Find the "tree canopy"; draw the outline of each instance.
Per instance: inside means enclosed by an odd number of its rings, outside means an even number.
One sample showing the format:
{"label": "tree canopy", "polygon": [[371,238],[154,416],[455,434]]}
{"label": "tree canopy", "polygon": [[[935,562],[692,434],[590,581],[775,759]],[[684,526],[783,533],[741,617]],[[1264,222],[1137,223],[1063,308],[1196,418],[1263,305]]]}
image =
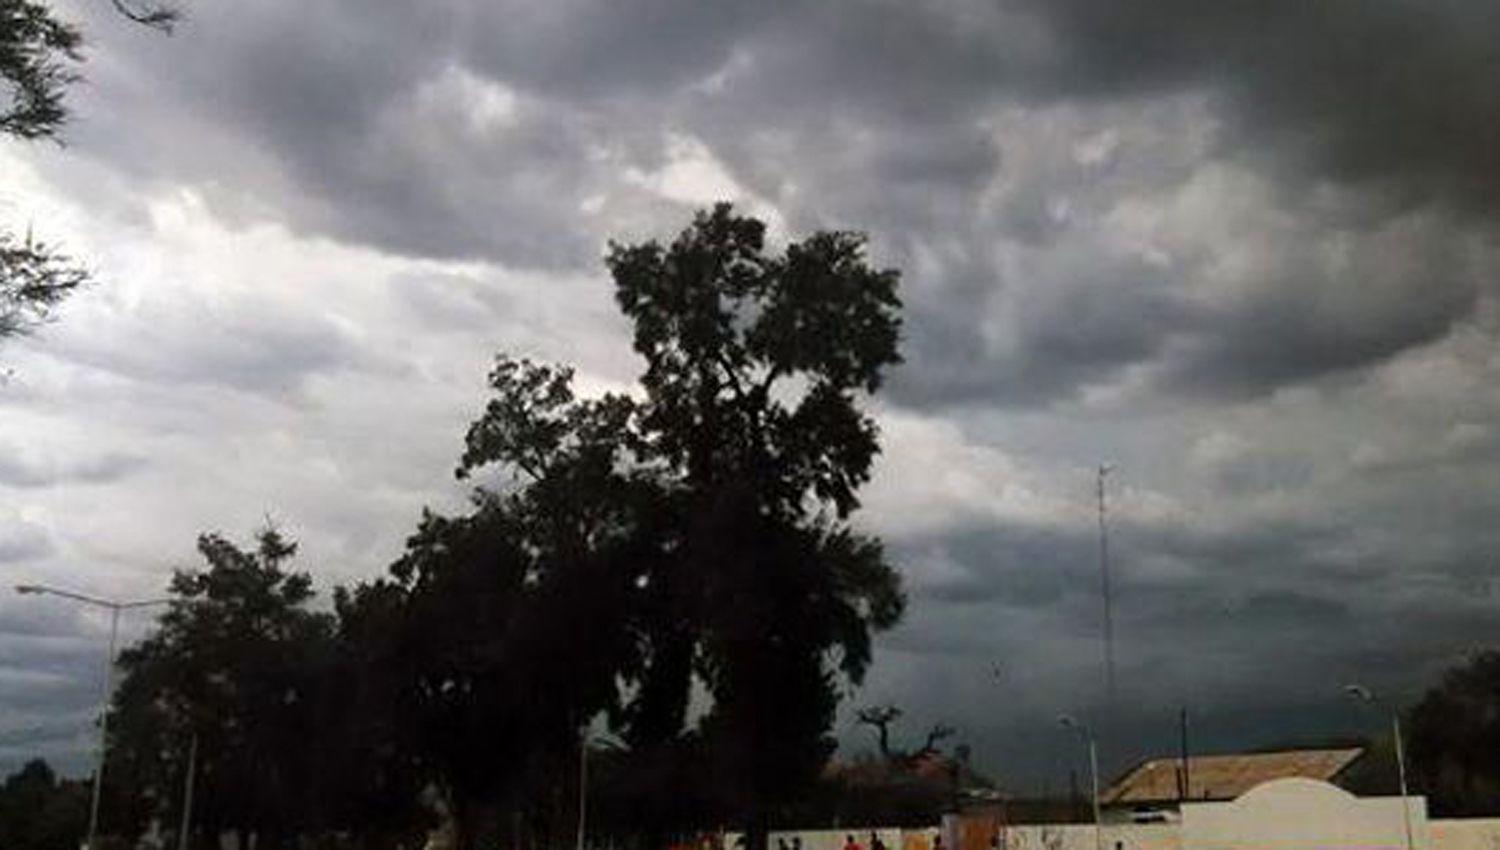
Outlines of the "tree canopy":
{"label": "tree canopy", "polygon": [[1421,791],[1429,796],[1438,814],[1450,815],[1500,814],[1500,651],[1477,652],[1467,663],[1447,671],[1439,684],[1427,692],[1409,714],[1406,733],[1411,771]]}
{"label": "tree canopy", "polygon": [[88,795],[87,786],[80,782],[60,781],[46,761],[34,758],[6,779],[0,787],[0,847],[33,850],[75,850],[83,837],[87,818]]}
{"label": "tree canopy", "polygon": [[123,680],[115,696],[110,746],[114,785],[143,788],[167,813],[177,813],[193,738],[199,739],[194,820],[206,836],[225,831],[259,834],[273,848],[278,838],[318,824],[314,807],[324,749],[341,719],[325,713],[327,675],[332,672],[333,617],[308,608],[313,596],[310,576],[287,569],[297,546],[272,528],[261,532],[249,551],[218,535],[206,534],[197,543],[207,569],[177,571],[171,583],[172,601],[151,636],[120,654]]}
{"label": "tree canopy", "polygon": [[[554,774],[576,754],[579,726],[602,712],[639,758],[712,767],[701,783],[718,790],[714,808],[739,813],[753,829],[811,783],[834,745],[829,734],[841,677],[858,683],[871,661],[870,632],[894,625],[905,605],[898,578],[878,542],[848,524],[878,448],[877,429],[860,405],[898,358],[897,273],[870,267],[858,233],[818,233],[777,253],[767,250],[764,224],[722,205],[703,213],[671,244],[612,245],[606,260],[645,367],[637,393],[578,398],[568,369],[501,355],[489,378],[493,397],[468,432],[458,475],[502,474],[476,490],[473,513],[458,519],[429,515],[389,578],[419,623],[443,622],[435,632],[419,627],[409,646],[421,681],[407,691],[421,712],[439,711],[456,740],[425,742],[447,780],[481,798],[506,798],[493,764]],[[712,699],[704,717],[688,722],[694,681]]]}
{"label": "tree canopy", "polygon": [[580,397],[570,368],[501,354],[489,376],[490,398],[467,432],[456,474],[476,482],[468,511],[453,517],[427,511],[386,576],[335,592],[333,615],[313,610],[308,575],[287,570],[296,546],[272,530],[247,551],[214,534],[199,539],[207,570],[180,572],[173,581],[174,602],[153,635],[126,653],[113,733],[123,753],[116,776],[153,790],[157,813],[172,809],[190,739],[201,741],[202,834],[225,829],[257,834],[258,846],[272,848],[295,833],[354,829],[362,812],[371,833],[395,834],[423,823],[418,792],[431,788],[455,821],[461,846],[550,846],[570,840],[577,816],[578,760],[590,727],[608,726],[621,740],[606,771],[648,794],[692,789],[672,801],[637,799],[621,822],[645,834],[736,821],[758,837],[813,785],[834,745],[831,726],[843,685],[860,682],[872,659],[872,633],[893,626],[905,607],[900,581],[878,540],[851,525],[880,443],[865,404],[899,356],[898,274],[870,266],[860,234],[828,231],[771,251],[761,222],[721,205],[699,214],[672,244],[612,245],[606,261],[645,366],[635,391]]}

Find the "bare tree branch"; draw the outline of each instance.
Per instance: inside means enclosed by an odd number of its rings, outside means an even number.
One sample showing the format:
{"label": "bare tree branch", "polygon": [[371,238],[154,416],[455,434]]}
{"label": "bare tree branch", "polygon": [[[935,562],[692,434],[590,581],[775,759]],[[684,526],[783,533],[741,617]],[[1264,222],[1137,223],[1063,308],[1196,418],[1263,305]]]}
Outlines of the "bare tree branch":
{"label": "bare tree branch", "polygon": [[170,33],[181,16],[181,11],[173,6],[151,2],[132,2],[132,0],[111,0],[112,5],[121,15],[134,22]]}

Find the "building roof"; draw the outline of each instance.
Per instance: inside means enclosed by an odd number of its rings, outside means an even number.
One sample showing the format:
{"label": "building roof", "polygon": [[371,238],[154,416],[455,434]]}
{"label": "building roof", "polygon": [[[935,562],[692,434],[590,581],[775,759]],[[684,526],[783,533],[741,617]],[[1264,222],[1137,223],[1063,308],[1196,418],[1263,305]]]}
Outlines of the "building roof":
{"label": "building roof", "polygon": [[[1188,762],[1190,788],[1186,798],[1197,800],[1231,800],[1263,782],[1281,778],[1294,777],[1331,781],[1363,753],[1361,747],[1201,756],[1191,757]],[[1160,758],[1146,761],[1133,768],[1111,786],[1100,798],[1105,805],[1123,805],[1153,802],[1175,802],[1182,798],[1179,782],[1181,758]]]}

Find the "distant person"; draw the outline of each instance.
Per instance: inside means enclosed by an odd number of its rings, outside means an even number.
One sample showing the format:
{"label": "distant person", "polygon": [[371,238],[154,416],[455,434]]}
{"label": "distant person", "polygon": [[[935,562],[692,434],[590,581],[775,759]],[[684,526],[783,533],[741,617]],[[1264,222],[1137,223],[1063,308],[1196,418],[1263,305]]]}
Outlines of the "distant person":
{"label": "distant person", "polygon": [[941,834],[935,835],[932,847],[932,850],[944,850],[944,847]]}
{"label": "distant person", "polygon": [[778,850],[788,850],[788,846],[786,840],[783,838],[777,838],[777,846]]}
{"label": "distant person", "polygon": [[870,841],[870,850],[886,850],[886,848],[876,832],[872,831]]}
{"label": "distant person", "polygon": [[855,839],[855,838],[852,834],[846,835],[846,843],[844,846],[843,850],[863,850],[860,844]]}
{"label": "distant person", "polygon": [[802,850],[802,842],[800,836],[794,836],[792,840],[792,850]]}

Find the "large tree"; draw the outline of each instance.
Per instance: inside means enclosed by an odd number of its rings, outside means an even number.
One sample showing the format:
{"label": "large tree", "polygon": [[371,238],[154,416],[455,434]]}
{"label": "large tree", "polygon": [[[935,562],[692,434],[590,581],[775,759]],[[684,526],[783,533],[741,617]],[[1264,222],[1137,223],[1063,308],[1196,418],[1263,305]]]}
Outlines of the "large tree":
{"label": "large tree", "polygon": [[627,427],[634,406],[622,396],[580,401],[572,394],[569,371],[502,357],[490,378],[496,396],[470,432],[459,475],[499,462],[516,475],[503,486],[477,487],[472,512],[454,518],[428,513],[388,577],[345,596],[346,619],[384,626],[363,629],[376,677],[396,711],[396,748],[411,753],[421,772],[444,791],[464,845],[547,842],[572,829],[580,728],[594,716],[619,706],[621,680],[638,665],[630,622],[643,562],[659,552],[667,517],[656,478],[629,463],[634,440]]}
{"label": "large tree", "polygon": [[333,668],[332,617],[309,608],[313,595],[310,576],[287,569],[297,546],[279,533],[268,528],[248,551],[217,535],[203,535],[197,544],[208,568],[178,571],[171,582],[172,602],[153,633],[121,654],[122,681],[114,697],[110,747],[116,786],[123,782],[152,803],[148,811],[175,825],[191,743],[198,738],[193,822],[200,836],[216,836],[223,830],[258,836],[258,847],[277,848],[299,833],[324,827],[317,790],[332,733],[341,720],[321,712]]}
{"label": "large tree", "polygon": [[[898,575],[886,562],[880,543],[849,524],[878,449],[877,428],[862,406],[898,357],[897,273],[869,266],[860,234],[827,231],[771,252],[762,223],[722,205],[702,214],[671,244],[612,245],[607,261],[646,367],[637,392],[579,398],[569,370],[501,355],[489,379],[493,397],[468,432],[458,475],[479,480],[470,512],[455,518],[428,513],[387,577],[342,596],[340,609],[368,640],[372,681],[397,714],[387,727],[398,751],[447,794],[464,845],[558,840],[577,814],[570,806],[582,727],[604,714],[624,739],[636,764],[652,764],[653,788],[694,788],[694,805],[639,806],[638,829],[665,828],[654,820],[731,813],[757,836],[785,805],[812,785],[833,746],[830,730],[842,680],[859,682],[871,660],[871,632],[894,625],[905,605]],[[689,724],[689,701],[696,681],[712,700],[706,715]]]}
{"label": "large tree", "polygon": [[862,234],[821,231],[778,252],[768,251],[764,224],[723,204],[701,215],[670,244],[612,245],[607,259],[622,310],[634,325],[634,348],[646,361],[640,406],[633,422],[643,447],[642,462],[657,465],[673,499],[679,539],[648,577],[664,604],[643,628],[646,657],[639,696],[628,709],[629,731],[638,743],[680,731],[693,677],[704,683],[714,703],[702,725],[725,784],[755,843],[761,841],[767,819],[812,783],[834,744],[829,734],[841,676],[858,683],[871,659],[871,632],[895,624],[904,606],[898,575],[885,561],[881,544],[848,524],[879,448],[876,425],[861,405],[899,358],[898,273],[869,265]]}
{"label": "large tree", "polygon": [[[862,235],[844,232],[820,232],[777,253],[767,250],[764,224],[723,204],[704,212],[671,244],[612,245],[607,259],[620,307],[635,326],[634,347],[646,361],[639,396],[598,401],[614,415],[600,428],[594,416],[554,415],[516,387],[546,382],[504,359],[494,378],[499,397],[470,430],[465,470],[493,461],[527,470],[549,455],[546,447],[587,430],[609,446],[613,465],[649,482],[655,498],[634,501],[652,514],[631,514],[631,526],[651,530],[632,561],[630,618],[639,664],[626,672],[633,691],[616,717],[627,740],[640,751],[673,746],[685,731],[692,681],[702,682],[714,703],[696,731],[712,754],[713,780],[757,836],[776,809],[811,784],[834,744],[829,734],[841,676],[858,682],[870,661],[870,632],[894,624],[904,606],[898,577],[885,561],[879,541],[855,531],[848,523],[879,447],[874,422],[860,407],[898,357],[897,273],[868,265]],[[552,390],[570,399],[566,384]]]}

